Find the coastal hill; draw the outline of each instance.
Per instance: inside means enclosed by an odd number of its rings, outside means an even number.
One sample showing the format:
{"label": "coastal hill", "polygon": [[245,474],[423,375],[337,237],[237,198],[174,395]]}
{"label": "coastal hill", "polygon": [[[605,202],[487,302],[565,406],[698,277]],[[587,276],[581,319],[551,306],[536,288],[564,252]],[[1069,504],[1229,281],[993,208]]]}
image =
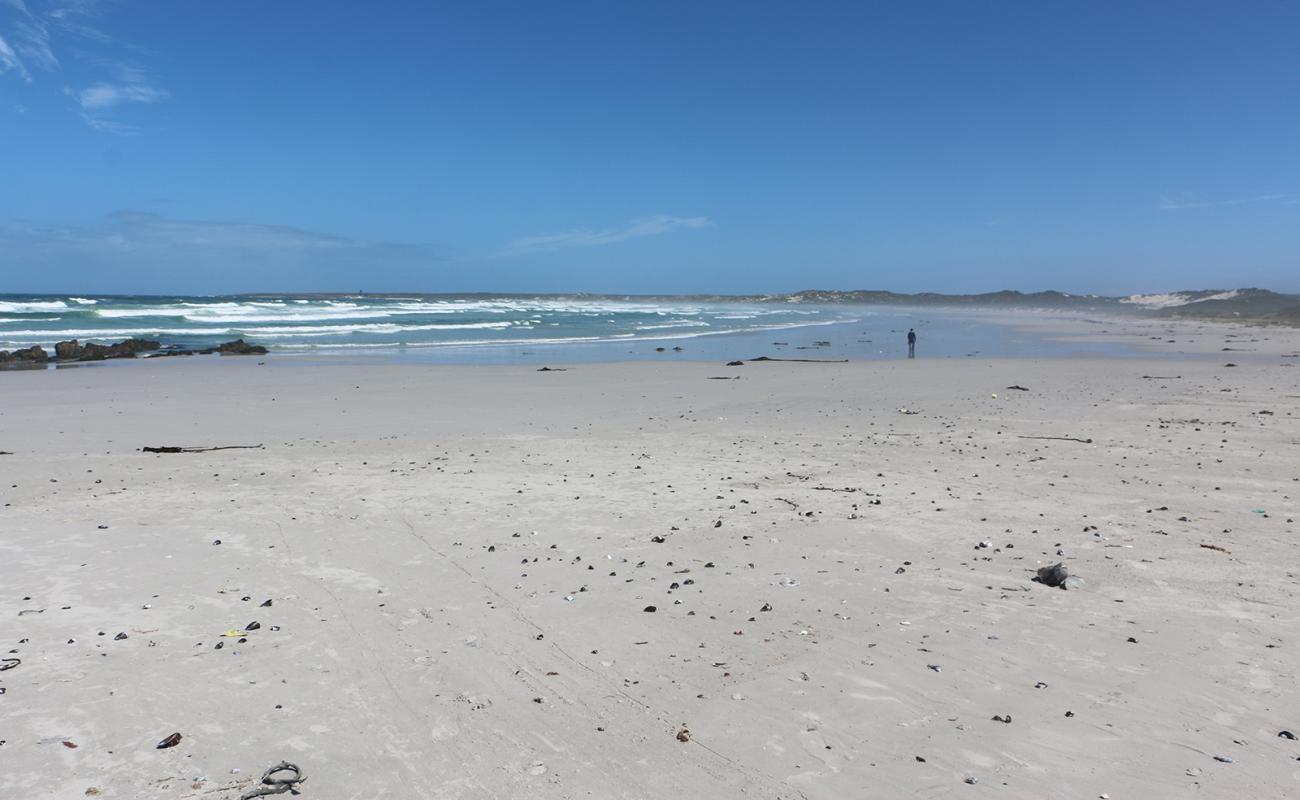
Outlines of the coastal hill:
{"label": "coastal hill", "polygon": [[806,290],[791,294],[763,298],[773,302],[949,307],[1068,310],[1139,314],[1175,318],[1224,319],[1247,320],[1295,325],[1300,323],[1300,295],[1280,293],[1258,288],[1242,288],[1229,290],[1215,289],[1126,296],[1079,295],[1050,290],[1030,293],[1008,290],[979,294],[901,293],[867,290]]}

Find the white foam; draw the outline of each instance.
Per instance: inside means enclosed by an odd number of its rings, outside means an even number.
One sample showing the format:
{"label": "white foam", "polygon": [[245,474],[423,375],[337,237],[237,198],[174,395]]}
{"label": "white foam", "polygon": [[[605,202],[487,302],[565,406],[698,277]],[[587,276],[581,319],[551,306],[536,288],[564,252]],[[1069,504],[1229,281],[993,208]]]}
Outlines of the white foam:
{"label": "white foam", "polygon": [[634,329],[644,331],[649,330],[670,329],[688,327],[709,327],[710,323],[700,320],[674,320],[674,321],[658,324],[637,325]]}
{"label": "white foam", "polygon": [[68,305],[61,301],[32,301],[30,302],[0,302],[0,313],[32,313],[67,310]]}
{"label": "white foam", "polygon": [[93,340],[107,340],[146,335],[188,337],[228,335],[258,336],[271,339],[284,337],[323,336],[353,333],[397,333],[413,331],[530,328],[527,323],[494,322],[405,325],[386,323],[347,325],[251,327],[156,328],[66,329],[0,331],[0,336],[16,337],[8,341],[49,341],[73,338],[85,338]]}

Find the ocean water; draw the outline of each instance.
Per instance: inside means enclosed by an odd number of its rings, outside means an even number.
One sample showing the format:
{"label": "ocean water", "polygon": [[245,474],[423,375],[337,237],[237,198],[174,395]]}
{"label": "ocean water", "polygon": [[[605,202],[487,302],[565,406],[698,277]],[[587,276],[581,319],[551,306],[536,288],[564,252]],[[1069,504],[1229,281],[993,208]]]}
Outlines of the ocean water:
{"label": "ocean water", "polygon": [[918,357],[1018,356],[1129,353],[1120,345],[1063,342],[1004,323],[1002,318],[970,312],[835,305],[822,306],[779,302],[720,302],[681,298],[647,298],[412,295],[406,296],[240,296],[218,297],[103,296],[0,296],[0,350],[39,345],[51,350],[55,342],[69,339],[107,343],[133,337],[157,339],[166,347],[199,348],[239,338],[266,346],[274,353],[326,360],[373,359],[451,363],[564,363],[645,358],[746,359],[762,355],[790,358],[891,358],[905,355],[905,332],[914,326],[920,338]]}

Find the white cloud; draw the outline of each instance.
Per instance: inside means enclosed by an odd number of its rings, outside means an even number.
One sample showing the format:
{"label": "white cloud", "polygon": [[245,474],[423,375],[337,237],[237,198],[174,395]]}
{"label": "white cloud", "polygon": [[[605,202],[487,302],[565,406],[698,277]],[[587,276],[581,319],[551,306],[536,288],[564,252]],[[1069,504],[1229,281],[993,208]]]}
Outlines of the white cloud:
{"label": "white cloud", "polygon": [[124,136],[140,134],[140,130],[138,127],[105,119],[93,117],[88,114],[83,114],[82,118],[92,129]]}
{"label": "white cloud", "polygon": [[[56,4],[49,3],[34,11],[22,0],[0,0],[0,75],[12,72],[28,83],[34,83],[33,71],[55,72],[61,69],[61,64],[51,44],[51,30],[63,44],[70,36],[90,42],[99,48],[112,46],[119,50],[125,45],[87,22],[96,22],[101,15],[100,0],[62,0]],[[74,98],[81,111],[82,120],[95,130],[118,134],[138,134],[139,127],[103,117],[107,110],[130,103],[149,104],[158,102],[170,96],[168,92],[151,84],[143,70],[100,53],[86,51],[79,45],[70,49],[78,60],[97,68],[110,71],[114,76],[80,89],[64,89],[64,93]]]}
{"label": "white cloud", "polygon": [[16,52],[7,42],[2,35],[0,37],[0,74],[10,71],[17,71],[20,76],[26,81],[30,83],[32,80],[23,63]]}
{"label": "white cloud", "polygon": [[624,227],[600,230],[580,229],[559,233],[525,237],[514,240],[503,254],[512,255],[551,251],[570,248],[607,245],[641,237],[664,234],[683,229],[695,229],[712,226],[712,222],[706,217],[682,218],[662,214],[633,221]]}
{"label": "white cloud", "polygon": [[310,286],[339,281],[333,285],[351,285],[358,275],[402,285],[421,278],[448,261],[431,246],[357,239],[282,225],[173,218],[140,211],[119,211],[96,225],[46,225],[23,220],[0,221],[0,249],[4,263],[31,279],[68,272],[93,283],[102,277],[102,287],[84,291],[110,291],[125,274],[135,285],[176,286],[179,281],[197,291],[212,291],[222,287]]}
{"label": "white cloud", "polygon": [[1284,203],[1290,200],[1293,196],[1288,194],[1269,194],[1242,198],[1235,198],[1226,200],[1208,201],[1191,200],[1183,198],[1162,197],[1158,205],[1160,210],[1181,210],[1216,207],[1236,206],[1259,203]]}
{"label": "white cloud", "polygon": [[29,63],[48,71],[57,70],[60,65],[50,46],[48,27],[41,21],[31,16],[14,24],[14,47]]}
{"label": "white cloud", "polygon": [[171,218],[148,212],[124,210],[109,215],[106,225],[94,227],[44,227],[26,223],[0,223],[0,243],[16,250],[57,247],[71,254],[92,251],[108,243],[121,250],[169,253],[175,255],[204,252],[215,257],[228,257],[233,253],[272,255],[278,253],[350,253],[363,256],[378,256],[400,252],[429,255],[423,247],[359,240],[310,231],[290,226]]}
{"label": "white cloud", "polygon": [[88,110],[109,108],[124,102],[153,103],[165,98],[167,92],[142,83],[113,84],[101,82],[78,92],[78,99],[82,108]]}
{"label": "white cloud", "polygon": [[48,29],[44,21],[33,15],[22,0],[4,0],[4,4],[10,6],[15,12],[10,28],[10,40],[0,37],[0,73],[17,69],[22,78],[29,83],[33,80],[26,67],[27,63],[48,71],[59,69],[59,63],[50,46]]}

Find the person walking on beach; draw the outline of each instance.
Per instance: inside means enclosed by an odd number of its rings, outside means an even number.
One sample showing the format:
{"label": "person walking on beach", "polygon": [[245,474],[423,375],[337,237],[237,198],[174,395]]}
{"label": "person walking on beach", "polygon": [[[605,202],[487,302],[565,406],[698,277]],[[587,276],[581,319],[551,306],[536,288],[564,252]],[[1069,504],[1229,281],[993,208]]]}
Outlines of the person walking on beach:
{"label": "person walking on beach", "polygon": [[908,358],[915,358],[915,349],[917,338],[913,329],[909,329],[907,336],[908,350]]}

